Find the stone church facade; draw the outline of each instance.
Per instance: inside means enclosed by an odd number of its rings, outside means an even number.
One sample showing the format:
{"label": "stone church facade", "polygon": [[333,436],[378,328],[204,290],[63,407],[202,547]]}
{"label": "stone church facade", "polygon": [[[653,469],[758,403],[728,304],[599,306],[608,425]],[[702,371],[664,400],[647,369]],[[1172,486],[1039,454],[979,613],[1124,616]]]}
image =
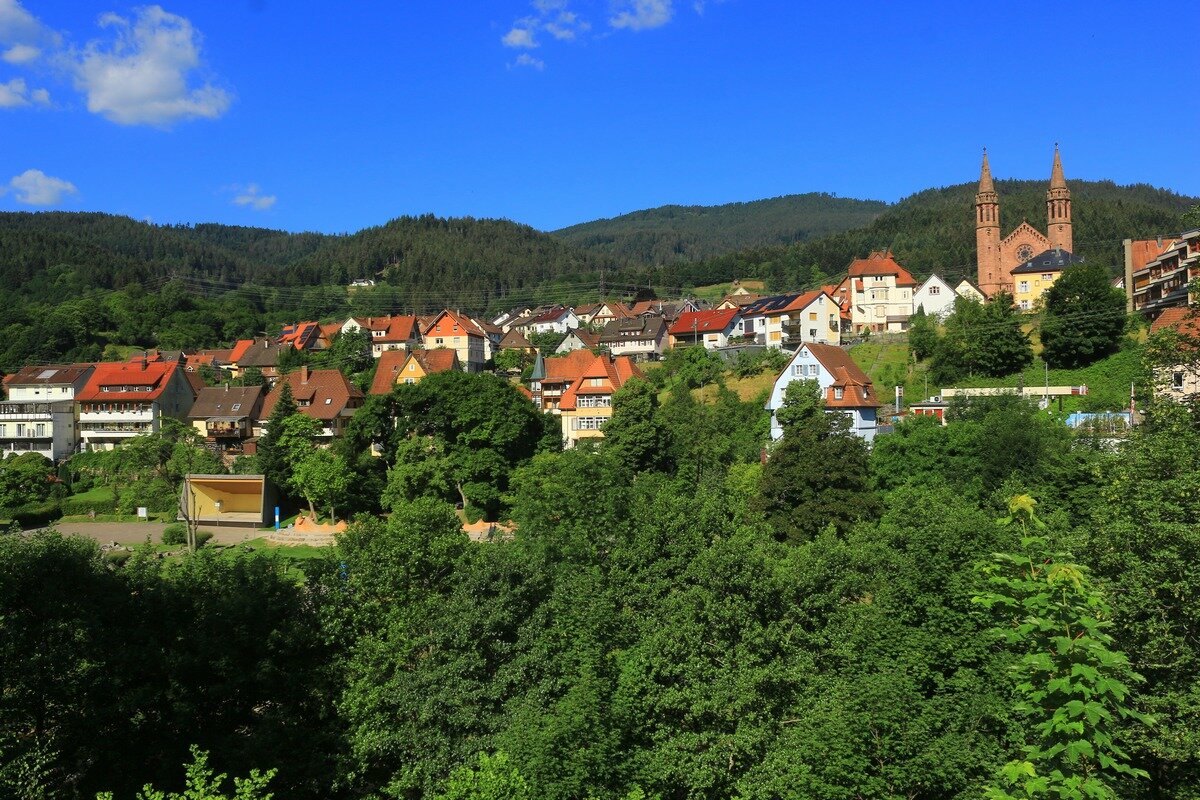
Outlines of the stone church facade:
{"label": "stone church facade", "polygon": [[1047,201],[1048,228],[1045,235],[1024,221],[1006,236],[1001,238],[999,199],[994,187],[986,150],[984,151],[980,180],[975,202],[976,213],[978,286],[988,298],[1002,291],[1012,294],[1014,281],[1012,271],[1035,256],[1047,250],[1058,249],[1070,252],[1073,246],[1072,233],[1071,198],[1064,176],[1059,151],[1056,144]]}

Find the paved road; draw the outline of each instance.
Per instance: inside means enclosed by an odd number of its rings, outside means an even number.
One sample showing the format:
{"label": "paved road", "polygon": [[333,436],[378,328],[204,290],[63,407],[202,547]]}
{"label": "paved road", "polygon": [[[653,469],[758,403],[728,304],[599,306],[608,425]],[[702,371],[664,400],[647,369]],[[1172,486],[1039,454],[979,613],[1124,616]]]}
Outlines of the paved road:
{"label": "paved road", "polygon": [[[116,542],[120,544],[141,544],[149,536],[154,543],[160,542],[165,523],[145,522],[116,523],[112,522],[84,522],[82,523],[60,523],[55,527],[62,533],[68,535],[81,535],[102,543]],[[259,532],[251,529],[239,529],[207,527],[201,529],[214,533],[213,543],[232,544],[259,537]]]}

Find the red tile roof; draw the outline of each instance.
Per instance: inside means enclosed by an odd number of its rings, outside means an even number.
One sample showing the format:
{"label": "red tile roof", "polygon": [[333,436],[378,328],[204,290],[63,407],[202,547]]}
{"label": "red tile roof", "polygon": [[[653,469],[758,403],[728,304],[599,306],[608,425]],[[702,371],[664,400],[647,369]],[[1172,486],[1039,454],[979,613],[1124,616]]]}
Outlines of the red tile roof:
{"label": "red tile roof", "polygon": [[670,327],[668,332],[673,335],[692,335],[716,331],[723,331],[731,325],[740,312],[740,309],[732,309],[708,310],[683,313]]}
{"label": "red tile roof", "polygon": [[238,340],[230,351],[229,362],[235,364],[239,362],[246,352],[254,343],[254,339]]}
{"label": "red tile roof", "polygon": [[1167,330],[1172,330],[1187,336],[1200,336],[1200,307],[1192,306],[1182,306],[1164,309],[1151,325],[1149,333],[1154,334]]}
{"label": "red tile roof", "polygon": [[[152,401],[159,398],[169,383],[173,374],[180,366],[178,362],[163,361],[143,363],[139,362],[105,362],[97,364],[88,382],[75,398],[79,401],[102,400],[107,401]],[[111,387],[118,390],[105,391],[104,387]]]}
{"label": "red tile roof", "polygon": [[849,277],[896,275],[898,286],[916,286],[917,282],[909,272],[895,261],[890,252],[872,252],[866,259],[854,259],[849,268]]}
{"label": "red tile roof", "polygon": [[[571,383],[562,396],[560,408],[566,410],[576,410],[576,401],[579,394],[613,394],[627,382],[634,377],[642,378],[643,374],[634,361],[628,356],[613,357],[608,352],[595,357],[589,353],[592,362],[586,366]],[[603,381],[599,386],[590,386],[590,379],[599,379]],[[572,355],[588,351],[575,351]]]}
{"label": "red tile roof", "polygon": [[579,349],[561,356],[545,358],[544,363],[546,376],[541,383],[554,383],[575,380],[598,358],[588,350]]}
{"label": "red tile roof", "polygon": [[1160,246],[1159,239],[1135,240],[1130,243],[1132,271],[1137,272],[1166,252],[1181,239],[1163,238]]}
{"label": "red tile roof", "polygon": [[318,323],[309,321],[283,326],[281,335],[278,340],[280,344],[289,344],[298,349],[308,349],[318,337],[321,329]]}
{"label": "red tile roof", "polygon": [[436,315],[423,327],[422,332],[425,336],[429,334],[437,323],[444,316],[449,317],[453,323],[457,324],[461,330],[465,332],[468,336],[477,336],[484,337],[485,333],[478,323],[468,316],[454,311],[444,310]]}
{"label": "red tile roof", "polygon": [[303,368],[280,377],[264,402],[259,419],[268,419],[273,410],[285,384],[290,387],[299,412],[319,420],[329,420],[335,418],[353,401],[361,401],[363,394],[347,380],[339,370],[309,370]]}
{"label": "red tile roof", "polygon": [[[825,400],[826,407],[843,408],[878,407],[881,405],[876,399],[871,379],[851,358],[845,350],[838,346],[815,343],[807,343],[801,346],[807,349],[833,377],[833,382],[827,389]],[[843,389],[843,397],[839,399],[834,397],[836,388]],[[779,378],[791,368],[790,364],[779,374]]]}

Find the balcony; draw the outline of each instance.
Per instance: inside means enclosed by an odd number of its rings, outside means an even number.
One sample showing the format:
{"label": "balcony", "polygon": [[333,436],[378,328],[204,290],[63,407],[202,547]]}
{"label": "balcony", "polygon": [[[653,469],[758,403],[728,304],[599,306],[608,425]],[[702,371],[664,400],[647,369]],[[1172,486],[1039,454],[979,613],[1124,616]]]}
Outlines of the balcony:
{"label": "balcony", "polygon": [[81,423],[152,423],[156,414],[151,410],[138,411],[99,411],[81,412],[79,418]]}

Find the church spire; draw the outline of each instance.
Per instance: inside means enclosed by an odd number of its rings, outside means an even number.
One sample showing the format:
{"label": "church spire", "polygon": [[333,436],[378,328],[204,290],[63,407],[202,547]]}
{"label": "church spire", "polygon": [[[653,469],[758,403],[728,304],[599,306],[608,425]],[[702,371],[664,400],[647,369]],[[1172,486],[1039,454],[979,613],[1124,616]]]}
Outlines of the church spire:
{"label": "church spire", "polygon": [[1052,247],[1071,252],[1073,247],[1073,236],[1071,194],[1064,176],[1058,145],[1056,142],[1050,185],[1047,195],[1047,212],[1048,226],[1047,235]]}
{"label": "church spire", "polygon": [[[1050,189],[1066,189],[1067,187],[1063,171],[1058,145],[1056,142],[1053,162]],[[985,167],[986,165],[986,154],[985,156]]]}
{"label": "church spire", "polygon": [[[994,192],[994,187],[989,164],[986,148],[984,148],[982,161],[981,174],[978,191],[981,194],[987,192]],[[1056,165],[1057,163],[1057,151],[1056,153]]]}

